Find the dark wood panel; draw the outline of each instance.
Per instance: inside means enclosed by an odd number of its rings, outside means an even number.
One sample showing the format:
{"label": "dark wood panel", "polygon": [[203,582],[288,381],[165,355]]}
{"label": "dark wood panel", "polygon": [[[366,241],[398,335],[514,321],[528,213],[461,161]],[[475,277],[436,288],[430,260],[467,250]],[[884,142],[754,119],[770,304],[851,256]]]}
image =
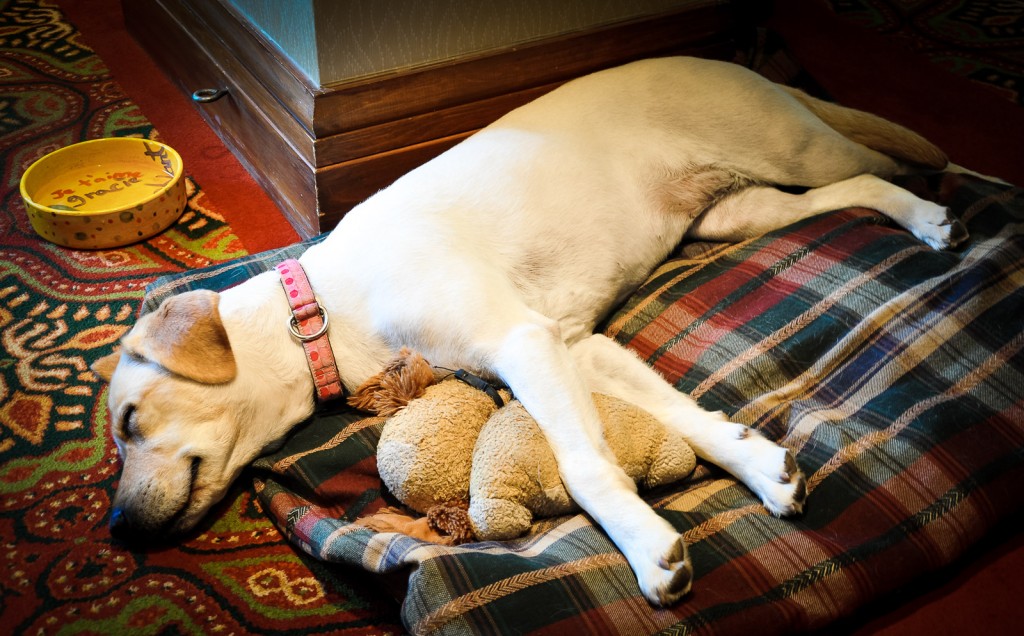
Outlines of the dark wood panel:
{"label": "dark wood panel", "polygon": [[429,141],[435,139],[479,129],[494,121],[513,109],[534,99],[560,85],[552,84],[479,101],[462,104],[447,109],[435,111],[363,128],[317,140],[315,154],[318,168]]}
{"label": "dark wood panel", "polygon": [[730,41],[736,18],[728,5],[714,4],[581,32],[467,58],[452,60],[418,69],[328,86],[315,99],[314,132],[317,139],[344,132],[547,84],[551,84],[637,59],[665,54],[669,52],[703,48],[710,43]]}
{"label": "dark wood panel", "polygon": [[[320,168],[366,156],[482,128],[512,110],[550,91],[564,83],[560,81],[553,83],[441,109],[322,138],[315,141],[315,166]],[[687,46],[683,48],[668,50],[666,54],[688,54],[709,57],[725,57],[734,53],[732,43],[715,42],[702,47]]]}
{"label": "dark wood panel", "polygon": [[[179,16],[190,15],[188,27],[192,36],[219,59],[222,54],[234,58],[238,71],[257,76],[270,95],[307,131],[308,136],[312,137],[314,105],[314,97],[322,90],[302,72],[300,68],[227,0],[157,0],[171,13]],[[138,0],[123,0],[126,9]]]}
{"label": "dark wood panel", "polygon": [[286,137],[265,118],[262,110],[243,100],[225,100],[205,105],[202,112],[227,145],[280,209],[299,234],[306,239],[321,232],[317,209],[314,171],[294,150],[287,142]]}
{"label": "dark wood panel", "polygon": [[475,131],[463,133],[335,165],[317,171],[317,179],[320,209],[325,212],[321,217],[321,227],[326,230],[334,227],[345,213],[367,198],[408,172],[457,144]]}
{"label": "dark wood panel", "polygon": [[[296,116],[297,100],[283,101],[279,81],[281,65],[279,58],[266,54],[266,50],[252,38],[221,38],[226,34],[235,34],[247,28],[232,15],[223,12],[213,16],[215,22],[207,23],[207,17],[192,11],[192,0],[124,0],[125,25],[187,95],[200,88],[227,88],[226,98],[251,102],[259,108],[309,165],[313,165],[313,139],[309,131]],[[306,109],[312,111],[312,95],[305,94]],[[240,44],[231,44],[231,40],[250,43],[249,49],[239,48]],[[198,2],[203,7],[217,6],[219,2]]]}

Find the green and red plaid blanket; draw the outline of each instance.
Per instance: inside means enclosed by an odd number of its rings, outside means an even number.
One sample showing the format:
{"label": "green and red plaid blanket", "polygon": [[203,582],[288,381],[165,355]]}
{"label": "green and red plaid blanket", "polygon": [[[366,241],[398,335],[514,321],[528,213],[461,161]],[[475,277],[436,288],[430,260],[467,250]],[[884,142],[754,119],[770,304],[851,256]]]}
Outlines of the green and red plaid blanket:
{"label": "green and red plaid blanket", "polygon": [[[584,514],[542,521],[522,539],[447,547],[361,527],[352,521],[385,505],[373,455],[383,421],[348,410],[319,415],[298,430],[282,450],[256,462],[254,484],[264,509],[293,543],[316,559],[408,581],[401,617],[411,633],[747,633],[772,634],[819,627],[951,560],[1024,502],[1024,266],[1024,192],[961,176],[941,175],[929,179],[907,178],[903,184],[952,208],[972,232],[970,242],[957,251],[934,252],[874,212],[857,208],[828,213],[742,244],[691,244],[661,266],[604,328],[709,409],[720,409],[792,449],[809,480],[809,503],[803,516],[781,520],[768,515],[752,494],[719,469],[702,465],[688,481],[645,494],[653,506],[687,537],[696,573],[693,593],[671,609],[653,609],[645,602],[623,557]],[[156,283],[150,301],[190,287],[223,287],[304,248],[300,247]]]}

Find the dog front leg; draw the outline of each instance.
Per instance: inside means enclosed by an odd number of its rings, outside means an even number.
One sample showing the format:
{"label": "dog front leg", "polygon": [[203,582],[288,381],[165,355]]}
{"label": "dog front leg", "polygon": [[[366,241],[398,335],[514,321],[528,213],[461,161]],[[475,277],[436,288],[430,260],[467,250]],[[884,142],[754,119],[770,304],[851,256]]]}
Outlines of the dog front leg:
{"label": "dog front leg", "polygon": [[651,604],[663,606],[673,603],[689,591],[692,578],[692,569],[682,537],[669,523],[658,515],[637,495],[635,486],[614,460],[603,439],[602,426],[586,385],[576,369],[566,346],[553,328],[543,324],[528,323],[512,327],[501,340],[497,353],[492,356],[494,370],[511,388],[544,432],[556,458],[563,481],[572,497],[608,535],[625,557],[636,575],[641,591]]}
{"label": "dog front leg", "polygon": [[571,352],[577,367],[588,383],[589,390],[609,394],[643,408],[660,421],[675,428],[699,456],[727,470],[758,495],[766,509],[778,517],[802,512],[807,493],[805,478],[790,452],[745,425],[729,422],[721,412],[709,412],[701,408],[692,398],[676,389],[630,351],[603,335],[595,334],[573,345]]}

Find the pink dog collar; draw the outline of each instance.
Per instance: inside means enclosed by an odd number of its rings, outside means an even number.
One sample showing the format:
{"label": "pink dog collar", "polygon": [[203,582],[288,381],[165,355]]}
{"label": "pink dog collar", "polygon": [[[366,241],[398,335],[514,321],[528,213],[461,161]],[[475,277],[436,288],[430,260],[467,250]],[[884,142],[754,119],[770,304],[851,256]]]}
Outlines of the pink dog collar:
{"label": "pink dog collar", "polygon": [[288,259],[276,266],[292,312],[288,324],[288,328],[293,337],[300,341],[305,351],[308,365],[314,379],[315,391],[318,402],[324,402],[343,396],[344,392],[333,353],[327,336],[328,316],[323,307],[319,305],[313,293],[311,286],[299,261],[295,259]]}

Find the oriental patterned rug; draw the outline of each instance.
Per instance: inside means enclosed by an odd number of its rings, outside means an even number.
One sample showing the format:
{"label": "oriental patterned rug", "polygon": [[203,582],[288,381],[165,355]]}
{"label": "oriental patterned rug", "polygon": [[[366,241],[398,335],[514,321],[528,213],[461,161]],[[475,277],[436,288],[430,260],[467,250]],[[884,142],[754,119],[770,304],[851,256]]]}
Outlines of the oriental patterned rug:
{"label": "oriental patterned rug", "polygon": [[41,155],[74,142],[102,137],[129,136],[159,139],[158,133],[129,99],[55,4],[46,0],[0,0],[0,159],[3,165],[0,199],[0,617],[3,633],[94,633],[231,634],[276,632],[375,634],[400,631],[394,607],[330,570],[301,557],[285,542],[258,507],[250,490],[239,489],[224,503],[213,521],[179,546],[133,551],[111,540],[107,528],[109,506],[120,466],[109,435],[104,387],[87,366],[110,349],[135,320],[147,284],[159,276],[222,262],[245,254],[242,244],[198,184],[188,181],[188,206],[176,226],[144,243],[110,251],[70,251],[42,241],[30,228],[18,191],[22,171]]}

